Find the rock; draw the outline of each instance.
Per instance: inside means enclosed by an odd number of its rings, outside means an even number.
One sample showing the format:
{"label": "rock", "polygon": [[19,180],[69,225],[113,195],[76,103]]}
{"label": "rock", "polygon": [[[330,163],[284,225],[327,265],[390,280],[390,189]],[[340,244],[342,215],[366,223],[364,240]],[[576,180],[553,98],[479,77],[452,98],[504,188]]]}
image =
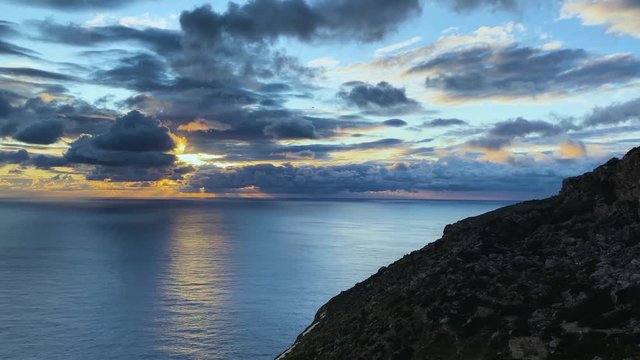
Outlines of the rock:
{"label": "rock", "polygon": [[565,180],[559,195],[546,199],[521,203],[448,225],[441,239],[422,248],[383,268],[370,278],[333,298],[319,310],[312,324],[280,358],[285,359],[533,359],[640,359],[640,147],[632,150],[622,159],[613,159],[591,172]]}

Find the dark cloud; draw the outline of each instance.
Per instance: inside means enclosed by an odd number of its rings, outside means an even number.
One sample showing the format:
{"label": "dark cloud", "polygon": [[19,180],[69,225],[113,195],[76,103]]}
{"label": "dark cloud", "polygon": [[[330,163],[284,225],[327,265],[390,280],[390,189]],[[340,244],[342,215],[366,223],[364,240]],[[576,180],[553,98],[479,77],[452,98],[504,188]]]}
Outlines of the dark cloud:
{"label": "dark cloud", "polygon": [[29,160],[29,156],[27,151],[21,149],[14,152],[0,151],[0,165],[6,164],[10,164],[23,163]]}
{"label": "dark cloud", "polygon": [[378,40],[388,33],[396,29],[399,24],[411,16],[418,14],[422,10],[418,0],[321,0],[310,3],[304,0],[251,0],[242,6],[231,2],[226,12],[220,13],[214,12],[208,4],[190,11],[184,11],[179,18],[184,31],[210,41],[217,41],[222,36],[236,37],[255,42],[270,41],[282,36],[294,37],[304,41],[316,39],[328,39],[369,41]]}
{"label": "dark cloud", "polygon": [[265,126],[263,130],[264,134],[272,137],[276,139],[312,139],[317,137],[314,125],[309,119],[287,119],[283,121],[277,121]]}
{"label": "dark cloud", "polygon": [[442,118],[438,118],[433,120],[422,122],[424,123],[420,126],[425,128],[438,127],[443,127],[456,126],[469,125],[463,120],[462,120],[454,118],[447,118],[449,119]]}
{"label": "dark cloud", "polygon": [[26,57],[36,59],[38,54],[35,52],[26,48],[16,45],[4,40],[7,38],[19,36],[20,34],[17,30],[17,24],[11,22],[0,20],[0,55],[8,55]]}
{"label": "dark cloud", "polygon": [[0,92],[0,120],[1,118],[5,118],[8,116],[13,112],[13,108],[8,100],[6,95],[2,92]]}
{"label": "dark cloud", "polygon": [[139,91],[151,91],[165,88],[171,85],[168,67],[162,59],[156,56],[145,53],[141,53],[135,55],[119,59],[118,64],[114,67],[110,69],[97,71],[93,76],[94,80],[101,83],[118,87],[123,87]]}
{"label": "dark cloud", "polygon": [[588,170],[593,164],[585,162],[568,163],[564,166],[550,167],[546,164],[517,167],[461,158],[449,157],[433,162],[424,161],[399,163],[386,165],[373,163],[356,164],[337,166],[296,166],[289,164],[278,166],[267,164],[226,168],[204,167],[191,178],[186,191],[198,191],[203,188],[206,192],[221,193],[233,193],[240,192],[249,187],[256,187],[261,191],[276,195],[286,194],[312,196],[343,195],[385,191],[435,191],[449,193],[462,193],[499,194],[503,196],[523,197],[527,198],[550,195],[559,189],[563,178],[567,175]]}
{"label": "dark cloud", "polygon": [[592,112],[585,117],[583,124],[585,126],[610,125],[615,125],[629,121],[640,121],[640,98],[621,103],[617,103],[604,107],[595,108]]}
{"label": "dark cloud", "polygon": [[595,89],[605,85],[624,84],[640,78],[640,60],[631,55],[619,55],[600,58],[580,49],[543,50],[538,48],[515,46],[491,47],[487,46],[453,51],[438,56],[410,69],[411,73],[427,72],[431,73],[426,80],[427,87],[438,89],[455,98],[518,97],[531,97],[546,94],[566,94]]}
{"label": "dark cloud", "polygon": [[292,89],[291,86],[285,83],[270,83],[266,84],[263,84],[260,89],[262,92],[271,93],[276,93],[289,91]]}
{"label": "dark cloud", "polygon": [[337,95],[349,104],[367,111],[368,113],[381,115],[386,114],[401,114],[415,112],[421,109],[420,105],[414,100],[407,97],[404,88],[397,88],[386,82],[381,82],[375,85],[359,82],[350,82],[343,84],[343,89]]}
{"label": "dark cloud", "polygon": [[20,67],[0,67],[0,74],[15,76],[20,76],[33,78],[40,79],[50,80],[71,81],[80,81],[77,77],[69,75],[37,69],[32,68]]}
{"label": "dark cloud", "polygon": [[96,146],[93,138],[87,136],[83,136],[72,143],[64,156],[66,160],[72,163],[77,163],[95,165],[100,165],[110,167],[122,167],[126,166],[141,167],[170,167],[176,160],[174,155],[158,152],[151,151],[143,152],[130,151],[108,150]]}
{"label": "dark cloud", "polygon": [[64,133],[64,125],[62,121],[58,120],[45,120],[43,121],[36,122],[21,130],[15,134],[14,138],[18,140],[26,143],[47,145],[55,143]]}
{"label": "dark cloud", "polygon": [[381,122],[373,122],[356,119],[337,119],[306,116],[300,112],[283,109],[265,110],[254,110],[239,109],[220,113],[212,117],[219,124],[208,130],[193,131],[189,135],[191,139],[208,142],[217,141],[210,146],[216,146],[222,141],[243,141],[255,143],[262,142],[269,142],[276,139],[326,139],[340,136],[349,131],[373,129],[382,126],[390,126]]}
{"label": "dark cloud", "polygon": [[134,167],[130,166],[124,167],[118,167],[102,166],[95,168],[86,176],[87,180],[97,181],[128,182],[143,182],[156,181],[165,179],[176,180],[183,180],[185,175],[194,171],[195,169],[189,166],[165,167]]}
{"label": "dark cloud", "polygon": [[177,164],[176,156],[167,152],[174,148],[175,144],[167,128],[161,125],[157,119],[146,116],[135,110],[116,120],[106,132],[95,136],[82,136],[71,144],[64,156],[64,160],[70,164],[85,164],[93,166],[86,175],[87,180],[136,181],[149,181],[163,179],[173,179],[180,180],[189,167],[185,167]]}
{"label": "dark cloud", "polygon": [[51,144],[64,135],[75,136],[82,134],[95,134],[103,132],[110,126],[117,114],[115,111],[97,107],[84,101],[67,95],[61,100],[43,101],[40,96],[24,99],[16,98],[0,91],[0,136],[11,136],[21,141],[40,144]]}
{"label": "dark cloud", "polygon": [[529,120],[521,118],[495,123],[489,131],[489,134],[498,137],[521,137],[533,134],[538,134],[542,136],[551,136],[556,135],[564,131],[563,127],[539,120]]}
{"label": "dark cloud", "polygon": [[566,132],[568,124],[557,125],[548,122],[539,120],[529,120],[521,118],[516,119],[499,122],[494,124],[481,136],[475,139],[469,140],[466,144],[476,147],[488,149],[498,150],[511,144],[514,139],[519,138],[523,138],[532,135],[536,135],[542,137],[552,137]]}
{"label": "dark cloud", "polygon": [[69,161],[62,156],[42,155],[38,155],[31,157],[30,162],[34,167],[45,169],[49,169],[55,167],[60,167],[69,165]]}
{"label": "dark cloud", "polygon": [[332,153],[357,150],[387,149],[406,145],[401,139],[386,138],[380,140],[351,144],[324,144],[296,145],[284,146],[271,144],[262,148],[259,153],[252,156],[254,159],[263,160],[276,160],[305,158],[328,159]]}
{"label": "dark cloud", "polygon": [[403,127],[408,125],[407,122],[401,119],[391,119],[384,121],[381,123],[385,125],[385,126],[394,127]]}
{"label": "dark cloud", "polygon": [[122,117],[117,119],[106,133],[98,135],[92,139],[92,143],[99,149],[115,151],[146,152],[159,152],[170,151],[175,147],[175,143],[169,134],[169,129],[161,125],[158,120],[152,117],[146,116],[137,111],[132,111]]}
{"label": "dark cloud", "polygon": [[16,29],[17,25],[16,23],[2,20],[0,20],[0,36],[14,36],[19,34],[19,33]]}
{"label": "dark cloud", "polygon": [[37,57],[37,53],[26,48],[15,45],[0,39],[0,54],[4,55],[23,56],[21,57],[35,58]]}
{"label": "dark cloud", "polygon": [[47,20],[45,21],[33,21],[32,23],[38,31],[40,40],[48,42],[55,42],[78,46],[93,46],[103,44],[108,44],[122,42],[133,42],[144,45],[160,53],[171,54],[181,50],[181,35],[179,31],[154,28],[147,28],[139,29],[118,25],[87,27],[71,23],[63,25]]}

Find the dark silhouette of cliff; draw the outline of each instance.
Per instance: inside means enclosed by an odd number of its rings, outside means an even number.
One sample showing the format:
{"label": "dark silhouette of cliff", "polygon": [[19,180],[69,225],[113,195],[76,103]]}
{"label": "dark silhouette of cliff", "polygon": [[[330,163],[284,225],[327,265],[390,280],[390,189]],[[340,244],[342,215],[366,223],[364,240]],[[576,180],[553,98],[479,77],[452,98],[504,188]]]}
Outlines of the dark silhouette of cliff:
{"label": "dark silhouette of cliff", "polygon": [[503,208],[447,226],[441,239],[411,253],[362,282],[335,297],[319,309],[312,324],[280,358],[285,359],[560,359],[594,360],[615,359],[640,359],[640,235],[639,212],[640,186],[640,148],[634,148],[622,159],[612,159],[592,172],[565,180],[559,195],[543,200],[531,201]]}

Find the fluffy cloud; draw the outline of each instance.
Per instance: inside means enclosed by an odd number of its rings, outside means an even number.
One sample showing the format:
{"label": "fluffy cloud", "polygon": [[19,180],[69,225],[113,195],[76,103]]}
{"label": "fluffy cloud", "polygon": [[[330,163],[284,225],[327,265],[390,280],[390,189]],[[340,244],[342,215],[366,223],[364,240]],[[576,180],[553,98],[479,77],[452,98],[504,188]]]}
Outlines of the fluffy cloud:
{"label": "fluffy cloud", "polygon": [[605,85],[625,84],[640,79],[640,60],[631,55],[618,55],[603,57],[594,56],[581,49],[565,49],[545,50],[538,48],[515,46],[498,47],[483,46],[447,52],[411,68],[408,73],[427,73],[426,86],[441,91],[451,98],[465,99],[497,97],[502,98],[533,97],[548,94],[567,94],[596,89]]}
{"label": "fluffy cloud", "polygon": [[94,136],[83,136],[72,143],[63,158],[70,164],[85,164],[94,166],[87,176],[88,180],[135,181],[145,181],[158,180],[164,178],[181,178],[186,171],[184,166],[176,166],[176,156],[167,152],[174,148],[175,144],[167,128],[161,125],[157,119],[146,116],[137,111],[133,111],[117,119],[105,133]]}
{"label": "fluffy cloud", "polygon": [[33,144],[41,144],[45,145],[54,143],[64,134],[64,124],[58,120],[46,120],[34,123],[16,133],[14,137],[20,141]]}
{"label": "fluffy cloud", "polygon": [[113,110],[102,109],[78,99],[63,94],[61,101],[55,99],[44,101],[43,98],[46,94],[25,99],[20,96],[12,96],[8,93],[0,92],[0,137],[12,137],[23,142],[35,144],[52,144],[64,135],[71,136],[76,136],[80,134],[95,134],[107,130],[116,114]]}
{"label": "fluffy cloud", "polygon": [[164,152],[172,150],[176,144],[169,134],[169,129],[159,124],[158,120],[144,115],[137,111],[133,111],[120,118],[119,117],[107,132],[94,137],[92,140],[93,144],[98,148],[106,150],[138,152]]}
{"label": "fluffy cloud", "polygon": [[421,8],[418,0],[399,0],[395,1],[379,0],[321,0],[310,3],[305,0],[290,0],[286,1],[270,0],[252,0],[242,5],[231,3],[225,13],[217,13],[207,5],[181,13],[180,22],[185,31],[216,42],[219,37],[226,35],[243,38],[249,41],[269,41],[281,36],[295,37],[301,40],[309,40],[323,38],[355,39],[365,41],[377,40],[396,28],[405,19],[420,12]]}
{"label": "fluffy cloud", "polygon": [[355,81],[342,84],[343,88],[337,95],[349,104],[367,111],[368,114],[382,115],[403,114],[420,111],[421,107],[416,101],[407,97],[404,88],[397,88],[386,82],[380,82],[376,85],[372,85],[364,82]]}
{"label": "fluffy cloud", "polygon": [[612,104],[608,106],[595,108],[592,112],[585,117],[584,122],[584,126],[610,125],[614,125],[633,120],[640,121],[640,97],[626,102]]}
{"label": "fluffy cloud", "polygon": [[480,137],[470,140],[466,144],[474,148],[478,148],[488,150],[499,150],[510,145],[514,139],[520,138],[524,138],[531,135],[535,135],[543,137],[551,137],[567,132],[565,127],[540,120],[529,120],[522,118],[518,118],[510,120],[498,122],[494,124]]}

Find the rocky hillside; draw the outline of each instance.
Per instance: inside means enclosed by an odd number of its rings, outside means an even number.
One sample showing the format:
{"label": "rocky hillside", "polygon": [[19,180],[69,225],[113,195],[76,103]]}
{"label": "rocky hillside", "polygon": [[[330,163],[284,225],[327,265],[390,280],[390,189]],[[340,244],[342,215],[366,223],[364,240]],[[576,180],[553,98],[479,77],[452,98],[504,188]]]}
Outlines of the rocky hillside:
{"label": "rocky hillside", "polygon": [[319,309],[314,321],[278,359],[541,359],[640,359],[640,235],[639,212],[640,188],[640,148],[634,148],[622,159],[613,159],[592,172],[565,180],[560,195],[544,200],[527,202],[501,209],[447,226],[441,239],[380,270],[372,277],[335,297]]}

